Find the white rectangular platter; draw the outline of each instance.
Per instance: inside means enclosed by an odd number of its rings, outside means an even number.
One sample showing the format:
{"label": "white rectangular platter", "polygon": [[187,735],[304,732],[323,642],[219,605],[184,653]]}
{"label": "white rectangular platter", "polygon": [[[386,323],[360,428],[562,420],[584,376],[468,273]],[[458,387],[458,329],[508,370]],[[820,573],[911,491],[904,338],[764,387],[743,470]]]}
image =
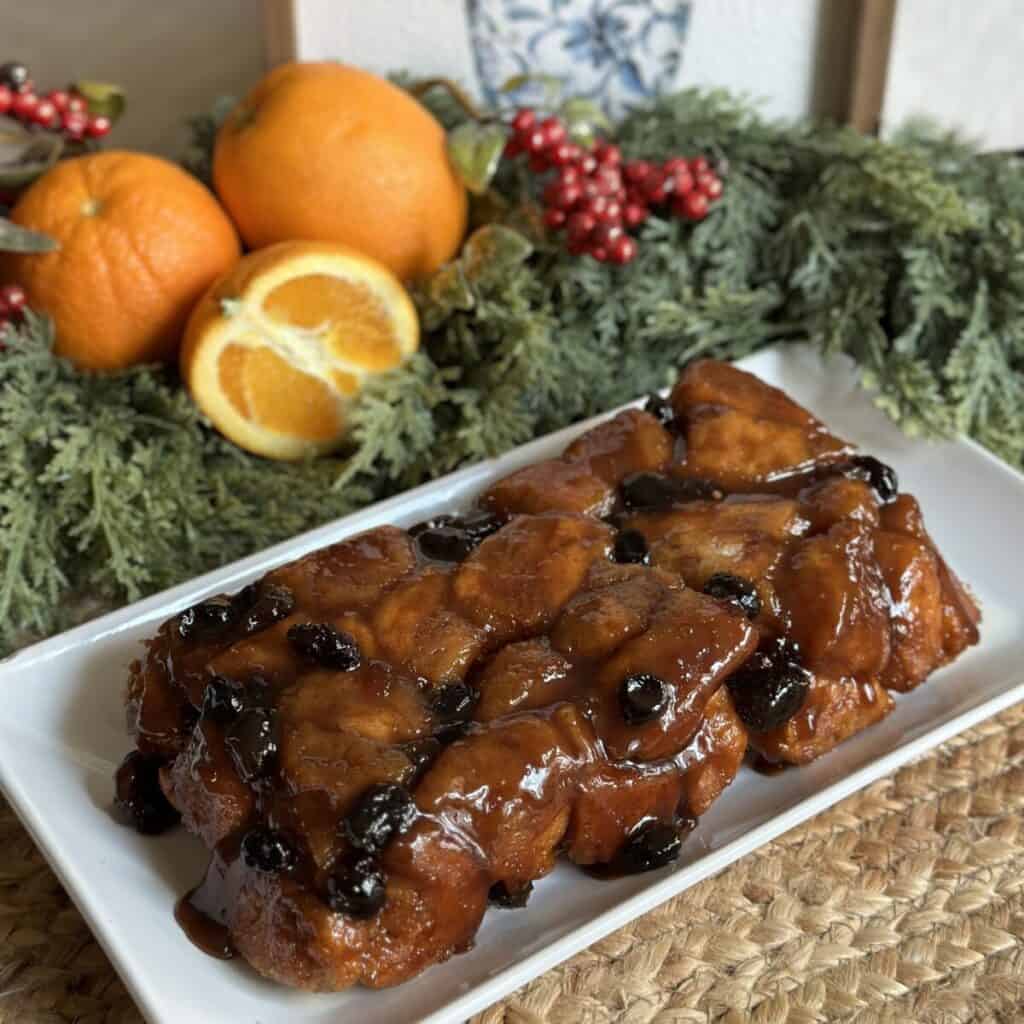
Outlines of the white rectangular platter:
{"label": "white rectangular platter", "polygon": [[637,916],[965,728],[1024,697],[1024,602],[1021,598],[1024,478],[967,440],[932,445],[908,440],[859,391],[851,363],[839,358],[825,362],[807,348],[776,348],[740,364],[782,388],[825,420],[831,428],[897,468],[903,487],[919,496],[930,530],[952,566],[968,581],[984,606],[983,642],[914,693],[902,698],[892,716],[810,766],[766,779],[745,768],[688,839],[677,864],[649,874],[601,883],[564,864],[539,884],[527,910],[488,912],[474,949],[395,989],[313,996],[265,983],[242,963],[211,960],[188,943],[173,919],[173,902],[200,878],[206,857],[198,841],[180,832],[149,840],[115,824],[110,812],[113,769],[128,748],[121,702],[128,664],[161,621],[212,592],[236,589],[282,562],[381,523],[408,524],[470,501],[487,483],[521,466],[558,453],[589,424],[583,423],[360,512],[24,650],[0,665],[0,785],[91,926],[151,1022],[274,1024],[457,1022],[466,1018]]}

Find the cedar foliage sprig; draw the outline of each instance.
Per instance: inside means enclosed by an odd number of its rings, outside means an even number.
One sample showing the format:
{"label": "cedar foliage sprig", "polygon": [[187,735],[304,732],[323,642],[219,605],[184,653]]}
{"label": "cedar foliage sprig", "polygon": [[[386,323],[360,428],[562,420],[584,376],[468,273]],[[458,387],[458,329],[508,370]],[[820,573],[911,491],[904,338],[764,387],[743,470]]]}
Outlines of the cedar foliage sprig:
{"label": "cedar foliage sprig", "polygon": [[[423,350],[401,370],[374,380],[351,410],[350,450],[338,457],[297,464],[272,463],[239,451],[208,428],[170,371],[146,367],[106,376],[81,374],[51,355],[48,323],[32,315],[0,356],[0,650],[60,628],[96,607],[133,599],[345,513],[360,505],[666,384],[680,365],[703,354],[735,358],[778,340],[799,339],[851,355],[880,405],[910,433],[933,436],[963,429],[1016,466],[1024,459],[1024,164],[1014,156],[979,155],[962,142],[915,126],[893,144],[865,138],[846,129],[766,122],[748,104],[720,92],[687,91],[632,114],[617,131],[626,155],[649,158],[701,152],[728,163],[725,195],[712,215],[695,227],[653,217],[643,228],[639,259],[622,269],[574,257],[544,239],[515,168],[502,168],[476,216],[496,222],[470,240],[459,259],[419,287],[416,297],[425,331]],[[191,166],[207,174],[215,119],[199,119]],[[442,106],[449,128],[465,116],[439,90],[426,98]]]}
{"label": "cedar foliage sprig", "polygon": [[[573,258],[540,241],[532,259],[488,282],[469,282],[470,297],[443,314],[428,304],[432,332],[427,348],[438,365],[458,371],[459,357],[473,354],[462,339],[488,333],[492,303],[506,316],[558,339],[559,358],[546,359],[544,370],[554,405],[530,388],[537,366],[507,363],[502,389],[490,393],[484,414],[492,437],[510,442],[622,401],[663,382],[674,367],[702,354],[737,357],[779,339],[805,340],[852,356],[877,401],[909,434],[934,437],[964,430],[1016,466],[1024,458],[1024,161],[1012,155],[980,155],[963,142],[922,125],[910,126],[895,143],[882,142],[841,127],[767,122],[747,103],[721,91],[687,90],[631,115],[619,128],[617,138],[627,156],[658,160],[681,153],[705,153],[728,164],[726,192],[714,215],[693,228],[652,217],[641,233],[640,258],[624,269]],[[521,185],[508,170],[495,181],[506,195]],[[522,350],[511,325],[498,355]]]}
{"label": "cedar foliage sprig", "polygon": [[143,367],[115,374],[83,374],[51,354],[51,328],[48,321],[31,313],[0,358],[0,643],[5,651],[29,638],[52,632],[97,608],[134,599],[354,509],[371,497],[361,486],[333,490],[340,464],[332,459],[293,465],[274,463],[244,454],[209,429],[170,371]]}

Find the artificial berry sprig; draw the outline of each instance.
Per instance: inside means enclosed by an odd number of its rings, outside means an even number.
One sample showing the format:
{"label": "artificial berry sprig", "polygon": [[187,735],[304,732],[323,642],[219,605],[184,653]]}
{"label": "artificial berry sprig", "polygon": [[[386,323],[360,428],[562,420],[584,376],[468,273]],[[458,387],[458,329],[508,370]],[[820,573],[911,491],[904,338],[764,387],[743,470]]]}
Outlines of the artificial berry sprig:
{"label": "artificial berry sprig", "polygon": [[27,67],[20,62],[9,62],[0,66],[0,115],[10,115],[23,124],[47,131],[59,133],[71,142],[81,142],[88,138],[101,138],[110,132],[112,125],[111,118],[98,114],[90,114],[86,98],[72,90],[53,90],[42,96],[38,95]]}
{"label": "artificial berry sprig", "polygon": [[0,287],[0,349],[4,348],[4,343],[14,326],[22,320],[27,303],[27,297],[25,291],[17,284],[8,284]]}
{"label": "artificial berry sprig", "polygon": [[674,216],[693,222],[706,218],[712,204],[722,196],[724,185],[705,157],[676,157],[659,164],[638,160],[623,163],[620,147],[601,139],[589,148],[570,141],[564,122],[553,116],[540,119],[531,108],[520,108],[514,115],[504,154],[510,158],[525,156],[533,174],[555,173],[543,184],[544,223],[553,231],[565,231],[567,251],[577,255],[588,254],[599,261],[626,264],[637,257],[638,243],[628,232],[646,221],[653,207],[666,207]]}

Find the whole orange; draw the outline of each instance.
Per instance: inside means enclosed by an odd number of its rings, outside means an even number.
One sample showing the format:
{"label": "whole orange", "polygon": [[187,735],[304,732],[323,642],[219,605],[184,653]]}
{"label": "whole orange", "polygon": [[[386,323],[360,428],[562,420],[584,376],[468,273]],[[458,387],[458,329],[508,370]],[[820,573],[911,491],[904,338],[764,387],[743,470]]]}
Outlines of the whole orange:
{"label": "whole orange", "polygon": [[2,263],[6,276],[23,285],[31,306],[52,316],[56,326],[56,352],[88,370],[111,370],[143,362],[172,359],[176,354],[189,313],[208,286],[238,260],[240,253],[236,231],[212,194],[198,180],[167,160],[135,152],[111,151],[62,161],[38,180],[19,199],[10,216],[16,223],[47,233],[59,243],[59,249],[45,254],[8,255]]}
{"label": "whole orange", "polygon": [[443,126],[419,103],[396,85],[368,72],[331,62],[287,64],[270,71],[226,120],[217,135],[213,163],[214,186],[248,246],[257,248],[285,240],[316,240],[343,243],[383,263],[403,280],[430,273],[454,255],[466,230],[467,193],[447,159]]}

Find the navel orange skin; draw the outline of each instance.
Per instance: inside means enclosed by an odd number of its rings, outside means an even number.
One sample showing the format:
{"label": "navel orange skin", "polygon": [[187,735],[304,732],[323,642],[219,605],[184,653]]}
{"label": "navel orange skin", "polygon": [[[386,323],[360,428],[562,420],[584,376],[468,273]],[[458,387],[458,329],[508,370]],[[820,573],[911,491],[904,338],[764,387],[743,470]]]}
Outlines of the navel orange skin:
{"label": "navel orange skin", "polygon": [[236,263],[241,252],[235,228],[214,197],[198,180],[167,160],[129,151],[111,151],[62,161],[31,186],[18,201],[10,216],[17,223],[46,233],[58,241],[60,250],[44,254],[7,255],[2,262],[3,277],[21,283],[33,308],[51,315],[56,325],[56,352],[88,370],[113,370],[140,363],[171,360],[176,356],[189,313],[210,283]]}
{"label": "navel orange skin", "polygon": [[316,240],[343,243],[383,263],[404,281],[428,275],[454,256],[466,231],[467,194],[446,156],[444,129],[417,100],[379,76],[334,62],[286,64],[271,71],[224,122],[217,136],[213,164],[214,187],[250,249],[288,240]]}

